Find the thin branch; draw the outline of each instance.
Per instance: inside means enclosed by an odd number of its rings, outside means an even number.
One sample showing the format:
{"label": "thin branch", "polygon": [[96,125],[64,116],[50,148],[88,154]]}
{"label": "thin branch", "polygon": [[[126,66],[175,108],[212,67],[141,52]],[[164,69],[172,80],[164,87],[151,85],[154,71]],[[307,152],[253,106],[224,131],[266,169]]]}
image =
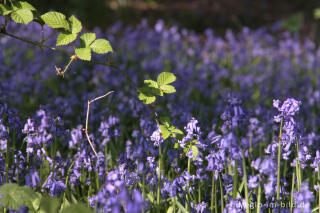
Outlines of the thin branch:
{"label": "thin branch", "polygon": [[[62,53],[66,54],[70,56],[74,56],[74,54],[67,51],[63,49],[53,47],[45,45],[45,44],[34,41],[29,40],[15,35],[9,33],[4,29],[0,29],[0,33],[14,38],[18,40],[19,40],[32,44],[36,46],[43,47],[50,49],[54,51],[58,51]],[[139,92],[139,89],[137,85],[129,75],[119,67],[116,65],[112,63],[106,63],[104,62],[91,60],[90,62],[96,64],[98,64],[111,67],[121,72],[130,82]],[[158,119],[157,113],[153,111],[153,109],[151,105],[148,105],[149,108],[153,115],[158,127],[158,129],[160,125]]]}
{"label": "thin branch", "polygon": [[95,155],[96,157],[97,155],[97,153],[90,138],[88,131],[89,114],[90,112],[90,104],[91,104],[96,101],[103,98],[107,97],[109,95],[115,91],[111,91],[103,95],[93,99],[94,100],[88,100],[87,111],[86,118],[86,122],[84,131],[86,135],[88,141]]}

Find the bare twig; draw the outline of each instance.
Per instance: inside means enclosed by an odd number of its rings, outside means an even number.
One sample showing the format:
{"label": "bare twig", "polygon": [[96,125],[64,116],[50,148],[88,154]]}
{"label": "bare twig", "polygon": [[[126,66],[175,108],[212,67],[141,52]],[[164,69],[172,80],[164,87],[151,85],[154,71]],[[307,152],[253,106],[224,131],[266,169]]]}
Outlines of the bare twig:
{"label": "bare twig", "polygon": [[[63,49],[59,48],[52,47],[39,42],[34,41],[23,38],[7,32],[6,31],[5,29],[0,30],[0,34],[3,34],[24,42],[37,46],[46,48],[50,49],[54,51],[57,51],[70,56],[74,56],[74,54]],[[135,88],[139,91],[138,85],[133,81],[133,80],[126,72],[116,65],[112,63],[108,63],[104,62],[91,60],[90,62],[95,64],[99,64],[105,66],[107,66],[119,71],[120,72],[126,77]],[[157,114],[153,109],[151,105],[148,105],[149,108],[153,116],[158,127],[158,129],[160,125]],[[57,72],[58,74],[58,70],[56,68]]]}
{"label": "bare twig", "polygon": [[95,155],[97,156],[97,153],[90,138],[88,131],[89,114],[90,112],[90,104],[91,104],[96,101],[103,98],[107,97],[109,95],[115,91],[111,91],[103,95],[93,99],[94,100],[88,100],[87,111],[86,118],[86,122],[84,131],[86,135],[88,141]]}

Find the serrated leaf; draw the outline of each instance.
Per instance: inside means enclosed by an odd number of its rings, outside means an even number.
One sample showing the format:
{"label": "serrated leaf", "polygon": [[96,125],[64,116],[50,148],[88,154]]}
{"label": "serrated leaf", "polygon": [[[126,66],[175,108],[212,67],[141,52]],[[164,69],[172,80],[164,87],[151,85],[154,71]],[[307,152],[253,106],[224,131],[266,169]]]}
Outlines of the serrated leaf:
{"label": "serrated leaf", "polygon": [[168,138],[169,137],[171,133],[170,133],[165,125],[160,125],[159,127],[161,131],[162,136],[164,140]]}
{"label": "serrated leaf", "polygon": [[62,34],[61,32],[57,38],[57,40],[56,45],[58,46],[70,44],[72,42],[76,39],[78,34],[75,34],[66,32],[62,32]]}
{"label": "serrated leaf", "polygon": [[164,85],[160,86],[160,89],[165,93],[175,93],[176,91],[175,87],[171,85]]}
{"label": "serrated leaf", "polygon": [[80,43],[82,47],[89,47],[96,38],[96,34],[94,33],[87,33],[83,34],[80,38]]}
{"label": "serrated leaf", "polygon": [[155,95],[159,95],[160,89],[155,88],[151,87],[143,87],[138,89],[139,95],[139,99],[145,103],[145,104],[149,104],[153,103],[156,99]]}
{"label": "serrated leaf", "polygon": [[74,16],[71,16],[69,19],[70,23],[71,31],[74,35],[75,34],[79,33],[82,29],[82,25],[80,21]]}
{"label": "serrated leaf", "polygon": [[19,1],[17,2],[13,2],[12,6],[14,10],[23,9],[28,9],[32,11],[36,11],[36,10],[30,3],[23,1]]}
{"label": "serrated leaf", "polygon": [[72,204],[68,207],[67,207],[60,213],[76,213],[74,212],[79,213],[93,213],[92,209],[83,204],[79,203],[77,204]]}
{"label": "serrated leaf", "polygon": [[150,104],[154,102],[155,102],[156,98],[155,96],[148,96],[143,93],[140,93],[138,97],[140,100],[144,102],[144,104]]}
{"label": "serrated leaf", "polygon": [[144,83],[147,84],[148,87],[159,88],[159,86],[157,82],[152,80],[144,80]]}
{"label": "serrated leaf", "polygon": [[5,184],[0,187],[0,193],[2,196],[0,200],[0,203],[4,206],[13,210],[17,210],[22,206],[26,206],[30,209],[33,209],[32,200],[36,199],[37,195],[31,188],[27,187],[22,187],[16,184]]}
{"label": "serrated leaf", "polygon": [[91,59],[91,49],[89,48],[77,48],[75,51],[76,54],[80,59],[90,61]]}
{"label": "serrated leaf", "polygon": [[44,197],[41,199],[40,206],[40,211],[42,211],[46,213],[57,213],[60,205],[59,199],[55,198],[48,197]]}
{"label": "serrated leaf", "polygon": [[11,7],[8,5],[0,4],[0,15],[8,15],[13,11]]}
{"label": "serrated leaf", "polygon": [[66,21],[66,16],[64,14],[57,12],[47,12],[41,16],[41,18],[44,22],[44,23],[53,28],[60,28],[64,29],[69,30],[69,24],[67,20]]}
{"label": "serrated leaf", "polygon": [[176,76],[172,73],[168,72],[163,72],[159,74],[157,78],[157,82],[160,86],[172,83],[173,82],[176,80]]}
{"label": "serrated leaf", "polygon": [[21,9],[17,10],[11,13],[11,16],[12,20],[16,22],[17,23],[26,24],[30,23],[33,19],[33,12],[32,14],[31,10],[27,9]]}
{"label": "serrated leaf", "polygon": [[94,41],[90,46],[94,52],[100,54],[104,54],[109,52],[113,52],[113,50],[110,44],[110,42],[104,39],[98,39]]}

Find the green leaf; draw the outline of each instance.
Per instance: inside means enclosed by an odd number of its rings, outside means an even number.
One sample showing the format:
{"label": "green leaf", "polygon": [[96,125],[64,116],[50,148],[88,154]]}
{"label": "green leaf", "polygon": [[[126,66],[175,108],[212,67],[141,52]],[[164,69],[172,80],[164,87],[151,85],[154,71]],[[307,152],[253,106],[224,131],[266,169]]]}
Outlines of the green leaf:
{"label": "green leaf", "polygon": [[180,211],[184,213],[188,213],[188,212],[178,200],[175,200],[175,203],[179,209],[180,210],[182,210]]}
{"label": "green leaf", "polygon": [[109,42],[110,41],[108,41],[104,39],[98,39],[94,41],[90,46],[94,52],[100,54],[104,54],[109,52],[113,52],[113,50]]}
{"label": "green leaf", "polygon": [[66,32],[62,32],[62,34],[61,32],[57,38],[56,46],[57,44],[57,46],[66,45],[72,42],[77,38],[77,34],[74,34]]}
{"label": "green leaf", "polygon": [[43,197],[41,200],[40,207],[40,211],[42,211],[46,213],[57,213],[60,205],[59,199],[55,198],[47,197]]}
{"label": "green leaf", "polygon": [[80,38],[80,43],[82,47],[89,47],[96,38],[96,34],[94,33],[87,33],[83,34]]}
{"label": "green leaf", "polygon": [[79,213],[93,213],[93,210],[85,205],[83,204],[80,203],[76,204],[72,204],[68,207],[67,207],[60,213],[76,213],[74,212]]}
{"label": "green leaf", "polygon": [[31,201],[33,206],[34,211],[35,210],[38,210],[39,209],[42,197],[41,193],[36,192],[37,196],[37,198],[36,198]]}
{"label": "green leaf", "polygon": [[145,87],[143,87],[138,89],[139,95],[139,99],[145,103],[145,104],[149,104],[153,103],[156,99],[156,97],[154,95],[154,91],[152,91],[156,88]]}
{"label": "green leaf", "polygon": [[53,28],[62,28],[68,30],[69,30],[69,24],[67,20],[66,21],[66,16],[64,14],[57,12],[47,12],[41,16],[41,18],[44,22],[44,23]]}
{"label": "green leaf", "polygon": [[71,16],[69,19],[70,23],[71,31],[74,35],[75,34],[79,33],[82,29],[82,25],[80,21],[74,16]]}
{"label": "green leaf", "polygon": [[147,84],[148,87],[159,88],[159,86],[157,82],[152,80],[144,80],[144,83]]}
{"label": "green leaf", "polygon": [[11,18],[17,23],[26,24],[30,23],[33,19],[33,12],[32,14],[31,10],[27,9],[21,9],[17,10],[11,13]]}
{"label": "green leaf", "polygon": [[173,213],[174,211],[174,206],[170,206],[167,210],[167,213]]}
{"label": "green leaf", "polygon": [[0,203],[4,206],[13,210],[18,210],[22,205],[26,206],[30,209],[34,209],[31,201],[37,198],[38,196],[31,188],[27,187],[22,187],[16,184],[3,184],[0,189],[0,193],[2,196],[0,200]]}
{"label": "green leaf", "polygon": [[193,156],[193,160],[195,160],[197,158],[199,151],[197,147],[198,146],[192,145],[191,147]]}
{"label": "green leaf", "polygon": [[180,134],[185,134],[179,129],[173,129],[171,132],[173,133]]}
{"label": "green leaf", "polygon": [[36,11],[36,10],[30,3],[23,1],[19,1],[17,2],[13,2],[12,6],[14,10],[23,9],[27,9],[32,11]]}
{"label": "green leaf", "polygon": [[155,201],[153,194],[152,193],[148,193],[147,196],[147,197],[151,203],[154,203],[154,199]]}
{"label": "green leaf", "polygon": [[91,59],[91,49],[89,48],[77,48],[75,51],[76,54],[80,59],[90,61]]}
{"label": "green leaf", "polygon": [[61,213],[63,209],[64,210],[66,208],[70,206],[70,203],[64,196],[63,201],[61,205],[60,211]]}
{"label": "green leaf", "polygon": [[160,89],[165,93],[175,93],[176,91],[175,87],[171,85],[164,85],[160,86]]}
{"label": "green leaf", "polygon": [[176,149],[180,148],[180,144],[179,143],[175,143],[174,145],[174,149]]}
{"label": "green leaf", "polygon": [[6,15],[10,14],[13,10],[12,9],[9,5],[0,4],[0,15],[3,16],[1,15]]}
{"label": "green leaf", "polygon": [[161,131],[163,139],[165,140],[166,139],[169,137],[171,133],[170,133],[165,125],[160,125],[159,127]]}
{"label": "green leaf", "polygon": [[159,118],[161,119],[159,119],[161,123],[167,126],[168,128],[170,125],[170,118],[166,116],[162,117]]}
{"label": "green leaf", "polygon": [[157,81],[160,86],[172,83],[173,82],[176,80],[176,76],[172,73],[168,72],[163,72],[159,74],[157,78]]}

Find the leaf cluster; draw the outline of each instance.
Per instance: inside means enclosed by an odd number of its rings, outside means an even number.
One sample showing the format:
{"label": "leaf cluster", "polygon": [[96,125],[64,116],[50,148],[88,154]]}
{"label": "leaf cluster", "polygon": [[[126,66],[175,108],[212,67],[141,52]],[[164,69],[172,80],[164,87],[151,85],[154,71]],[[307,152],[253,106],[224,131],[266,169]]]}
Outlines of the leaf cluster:
{"label": "leaf cluster", "polygon": [[[52,28],[57,30],[60,32],[57,38],[56,46],[62,46],[70,44],[75,41],[78,37],[83,28],[82,23],[73,15],[68,18],[63,14],[59,12],[52,11],[44,14],[40,16],[37,15],[36,10],[32,5],[25,1],[16,1],[9,4],[0,4],[0,16],[6,16],[10,15],[11,19],[17,23],[24,24],[28,24],[33,20],[36,15],[36,19],[35,21],[39,23],[43,26],[45,24]],[[92,51],[98,54],[105,54],[113,51],[109,41],[105,39],[96,39],[96,33],[86,33],[80,36],[80,40],[81,46],[75,48],[75,53],[78,58],[89,61],[91,60],[91,53]]]}
{"label": "leaf cluster", "polygon": [[176,80],[176,76],[173,73],[169,72],[163,72],[158,75],[157,80],[158,81],[149,80],[145,80],[144,83],[144,87],[138,89],[139,95],[139,99],[145,103],[146,104],[150,104],[156,101],[156,95],[159,96],[163,96],[165,92],[167,94],[171,93],[175,93],[176,91],[175,87],[171,85],[170,84],[174,82]]}

